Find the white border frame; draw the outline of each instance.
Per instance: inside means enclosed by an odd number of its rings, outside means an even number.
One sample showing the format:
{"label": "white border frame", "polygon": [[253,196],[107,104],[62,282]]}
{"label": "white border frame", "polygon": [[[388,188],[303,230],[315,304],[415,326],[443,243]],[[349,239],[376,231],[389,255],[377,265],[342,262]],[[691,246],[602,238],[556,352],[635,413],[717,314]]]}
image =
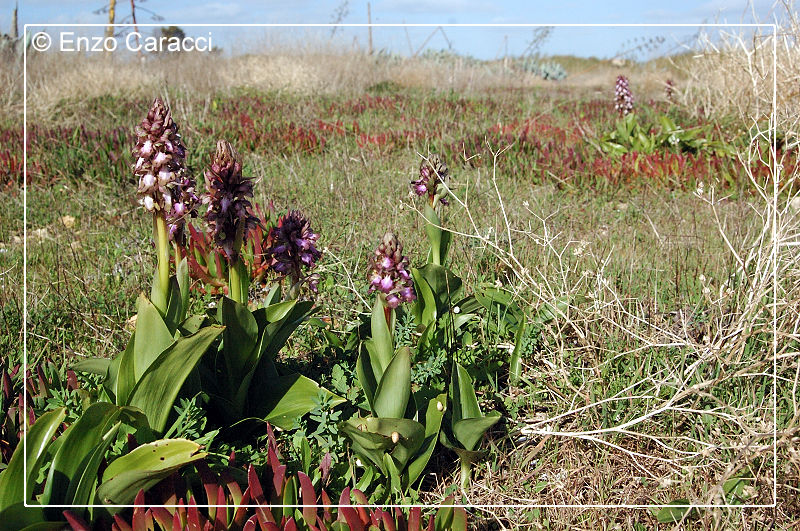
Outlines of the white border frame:
{"label": "white border frame", "polygon": [[[249,23],[205,24],[177,24],[182,27],[277,27],[281,28],[304,27],[487,27],[524,28],[551,27],[659,27],[722,28],[729,27],[748,28],[773,28],[773,107],[770,115],[772,144],[771,148],[773,189],[772,223],[773,301],[772,305],[773,335],[773,386],[773,502],[769,504],[691,504],[687,505],[653,504],[646,505],[630,504],[611,505],[607,504],[496,504],[474,505],[454,504],[449,506],[469,509],[528,508],[653,509],[667,507],[679,509],[726,508],[736,509],[777,508],[777,269],[778,247],[777,238],[778,182],[776,147],[777,124],[777,24],[665,23],[623,23],[619,24],[601,23],[568,24],[564,23],[506,24],[444,24],[428,23],[412,24],[378,23],[369,24],[357,23],[328,24],[324,23],[277,23],[271,24]],[[23,47],[23,248],[23,378],[27,371],[27,137],[27,47]],[[44,505],[27,503],[27,436],[23,439],[24,468],[23,501],[24,507],[57,508],[148,508],[153,505],[108,505],[100,504],[72,505],[56,504]],[[325,506],[312,504],[274,505],[250,505],[237,506],[223,505],[194,505],[198,508],[220,508],[237,507],[256,508],[351,507],[356,506],[335,504]],[[86,27],[106,27],[110,24],[97,23],[53,24],[25,23],[23,35],[27,36],[29,28]],[[368,504],[361,507],[390,508],[440,508],[441,504]],[[128,24],[113,24],[114,27],[161,27],[165,24],[148,23]],[[23,392],[23,409],[27,412],[27,394]],[[175,504],[159,506],[166,508],[189,507]],[[28,422],[26,413],[23,432],[27,435]]]}

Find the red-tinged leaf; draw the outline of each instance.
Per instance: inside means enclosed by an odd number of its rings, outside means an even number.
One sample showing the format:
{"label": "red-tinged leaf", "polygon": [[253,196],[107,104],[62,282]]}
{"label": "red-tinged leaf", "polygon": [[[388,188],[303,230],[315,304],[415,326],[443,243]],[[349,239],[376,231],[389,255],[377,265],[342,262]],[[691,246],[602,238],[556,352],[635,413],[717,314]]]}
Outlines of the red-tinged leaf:
{"label": "red-tinged leaf", "polygon": [[134,503],[135,507],[133,511],[132,522],[132,526],[133,531],[147,531],[146,520],[145,514],[147,510],[145,503],[144,491],[140,490],[137,494]]}
{"label": "red-tinged leaf", "polygon": [[321,472],[321,484],[326,484],[331,470],[332,464],[332,458],[330,453],[326,451],[326,453],[323,457],[320,463],[319,468]]}
{"label": "red-tinged leaf", "polygon": [[303,517],[307,523],[313,523],[316,519],[316,495],[310,478],[304,472],[298,472],[297,476],[299,480],[301,493],[301,498],[303,506],[302,511]]}
{"label": "red-tinged leaf", "polygon": [[370,522],[372,526],[378,527],[380,526],[381,516],[382,511],[378,508],[374,509],[369,515]]}
{"label": "red-tinged leaf", "polygon": [[189,531],[203,531],[203,520],[205,520],[200,514],[193,496],[189,500],[187,512],[187,526]]}
{"label": "red-tinged leaf", "polygon": [[283,489],[285,481],[286,466],[280,464],[275,447],[270,444],[268,451],[268,461],[272,470],[272,478],[274,490],[277,499],[282,499],[283,495]]}
{"label": "red-tinged leaf", "polygon": [[134,434],[129,433],[127,436],[127,444],[128,452],[130,452],[134,450],[138,447],[138,443],[134,435]]}
{"label": "red-tinged leaf", "polygon": [[260,505],[256,509],[256,513],[260,525],[263,530],[267,522],[274,522],[274,518],[271,512],[262,507],[268,505],[263,489],[254,468],[251,464],[248,469],[248,490],[250,491],[250,495],[255,504]]}
{"label": "red-tinged leaf", "polygon": [[235,450],[232,450],[229,456],[228,462],[229,466],[234,466],[235,464],[236,459]]}
{"label": "red-tinged leaf", "polygon": [[395,507],[394,510],[395,516],[395,520],[397,524],[397,529],[400,531],[408,531],[408,527],[405,518],[405,516],[402,511],[399,507]]}
{"label": "red-tinged leaf", "polygon": [[[201,460],[194,464],[201,479],[207,497],[208,505],[217,505],[217,495],[219,484],[218,486],[217,477],[212,472],[205,461]],[[217,507],[208,507],[209,520],[216,520]]]}
{"label": "red-tinged leaf", "polygon": [[232,476],[227,469],[223,469],[220,475],[222,480],[225,484],[231,494],[232,499],[232,503],[237,506],[241,503],[242,497],[242,492],[240,487],[238,483],[234,480]]}
{"label": "red-tinged leaf", "polygon": [[407,529],[409,531],[421,531],[421,508],[417,506],[411,508],[409,512],[409,517]]}
{"label": "red-tinged leaf", "polygon": [[66,373],[67,377],[67,389],[71,391],[78,389],[78,383],[76,374],[73,370],[69,369]]}
{"label": "red-tinged leaf", "polygon": [[251,500],[249,486],[245,491],[243,495],[240,500],[240,504],[236,504],[237,506],[233,518],[233,522],[237,527],[241,527],[245,521],[247,517],[247,509],[246,505],[249,505]]}
{"label": "red-tinged leaf", "polygon": [[254,514],[250,519],[249,518],[243,527],[243,531],[256,531],[257,525],[257,518]]}
{"label": "red-tinged leaf", "polygon": [[434,531],[435,529],[434,515],[431,515],[429,518],[427,529],[427,531]]}
{"label": "red-tinged leaf", "polygon": [[283,531],[298,531],[298,530],[297,526],[293,517],[288,519],[283,527]]}
{"label": "red-tinged leaf", "polygon": [[4,370],[2,378],[3,380],[3,392],[5,400],[9,400],[13,391],[11,379],[7,371]]}
{"label": "red-tinged leaf", "polygon": [[172,531],[183,531],[183,521],[178,510],[173,513],[172,525]]}
{"label": "red-tinged leaf", "polygon": [[173,516],[165,507],[155,506],[151,508],[153,516],[155,520],[162,529],[167,530],[171,527]]}
{"label": "red-tinged leaf", "polygon": [[353,489],[352,492],[352,498],[359,504],[366,505],[368,504],[368,500],[366,496],[363,492],[358,489]]}
{"label": "red-tinged leaf", "polygon": [[320,516],[318,514],[316,522],[316,528],[314,528],[309,524],[311,531],[328,531],[327,525],[326,524]]}
{"label": "red-tinged leaf", "polygon": [[346,487],[342,492],[339,501],[339,520],[343,521],[347,524],[351,531],[364,531],[364,525],[355,509],[350,506],[350,487]]}
{"label": "red-tinged leaf", "polygon": [[80,517],[75,514],[69,510],[65,510],[62,514],[70,526],[73,531],[91,531],[90,526]]}
{"label": "red-tinged leaf", "polygon": [[394,519],[392,518],[391,513],[387,511],[383,511],[381,515],[385,531],[397,531],[395,525]]}
{"label": "red-tinged leaf", "polygon": [[[227,509],[224,507],[215,508],[216,515],[215,520],[215,527],[221,530],[224,530],[228,528],[227,521]],[[216,503],[219,505],[223,505],[227,504],[227,501],[223,487],[218,484],[216,496]]]}
{"label": "red-tinged leaf", "polygon": [[321,501],[324,508],[323,515],[323,519],[326,523],[332,521],[332,514],[330,513],[329,506],[331,505],[331,501],[326,491],[323,489],[321,492]]}
{"label": "red-tinged leaf", "polygon": [[119,530],[120,531],[133,531],[131,527],[123,518],[118,515],[114,515],[114,522]]}

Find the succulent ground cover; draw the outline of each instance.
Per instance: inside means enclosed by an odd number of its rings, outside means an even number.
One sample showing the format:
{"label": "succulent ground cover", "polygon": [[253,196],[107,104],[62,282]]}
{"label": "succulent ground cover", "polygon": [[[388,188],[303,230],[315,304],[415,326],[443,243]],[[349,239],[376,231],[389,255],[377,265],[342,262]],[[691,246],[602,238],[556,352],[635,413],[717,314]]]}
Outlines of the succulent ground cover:
{"label": "succulent ground cover", "polygon": [[[791,432],[794,369],[782,360],[773,392],[771,306],[778,308],[788,337],[780,352],[791,352],[792,266],[781,256],[781,302],[771,299],[770,211],[760,193],[771,189],[770,140],[758,136],[765,126],[708,115],[664,96],[639,94],[627,80],[601,97],[547,88],[468,93],[375,87],[363,94],[309,96],[241,89],[203,98],[173,90],[161,101],[124,96],[62,103],[60,120],[31,123],[28,133],[28,374],[21,371],[21,285],[22,246],[21,130],[12,120],[0,123],[0,180],[6,213],[0,220],[0,265],[6,272],[0,290],[3,479],[18,473],[24,419],[41,452],[29,456],[29,499],[43,504],[91,501],[147,504],[152,510],[20,510],[8,480],[0,488],[0,512],[17,523],[68,522],[73,528],[324,529],[448,529],[510,527],[631,526],[740,524],[745,513],[732,509],[683,509],[681,503],[722,504],[771,503],[771,400],[778,401],[777,425]],[[453,502],[471,506],[499,504],[670,504],[675,508],[609,510],[603,514],[538,508],[448,508]],[[796,221],[789,184],[779,194],[786,233]],[[794,175],[796,156],[790,142],[776,143],[785,175]],[[443,504],[439,510],[352,508],[366,504]],[[784,459],[778,470],[782,494],[797,475]],[[774,511],[772,517],[786,528],[792,516]],[[285,509],[267,507],[280,503],[320,505]],[[217,501],[229,509],[196,508]]]}

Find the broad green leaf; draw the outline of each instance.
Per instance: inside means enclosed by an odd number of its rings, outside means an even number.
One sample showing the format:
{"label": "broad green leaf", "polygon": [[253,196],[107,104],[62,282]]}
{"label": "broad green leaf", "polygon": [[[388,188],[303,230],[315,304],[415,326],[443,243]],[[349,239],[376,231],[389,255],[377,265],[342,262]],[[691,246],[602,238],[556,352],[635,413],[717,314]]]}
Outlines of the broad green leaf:
{"label": "broad green leaf", "polygon": [[79,469],[79,474],[71,479],[68,491],[65,498],[67,504],[76,505],[87,505],[93,502],[95,493],[98,483],[97,479],[98,475],[98,471],[107,450],[114,442],[122,422],[116,422],[102,438],[99,443],[84,460]]}
{"label": "broad green leaf", "polygon": [[440,219],[435,210],[430,204],[426,203],[423,214],[426,220],[425,230],[430,244],[430,255],[432,263],[436,265],[442,265],[446,256],[442,254],[442,232]]}
{"label": "broad green leaf", "polygon": [[515,385],[518,383],[521,376],[522,366],[522,352],[525,342],[526,322],[524,317],[517,328],[514,347],[509,360],[509,379],[511,384]]}
{"label": "broad green leaf", "polygon": [[465,418],[477,418],[482,416],[472,382],[472,380],[467,371],[458,363],[454,362],[450,391],[450,398],[453,403],[453,407],[452,416],[454,425],[458,421]]}
{"label": "broad green leaf", "polygon": [[167,311],[166,312],[163,319],[164,322],[172,333],[176,330],[178,325],[183,319],[183,302],[179,284],[175,276],[171,276],[169,283],[169,290]]}
{"label": "broad green leaf", "polygon": [[14,530],[37,529],[54,531],[63,529],[66,524],[64,521],[48,521],[43,508],[35,506],[31,506],[25,507],[22,501],[11,505],[0,511],[0,521],[4,529]]}
{"label": "broad green leaf", "polygon": [[486,431],[500,420],[501,416],[498,412],[492,412],[488,415],[483,417],[473,418],[467,418],[454,422],[452,429],[454,435],[459,442],[466,450],[475,451],[478,444]]}
{"label": "broad green leaf", "polygon": [[691,518],[696,511],[689,507],[690,503],[689,499],[677,499],[672,501],[667,505],[661,508],[655,515],[658,522],[663,523],[675,523],[687,518]]}
{"label": "broad green leaf", "polygon": [[[316,405],[315,400],[321,389],[317,383],[310,379],[297,373],[278,377],[262,387],[252,389],[250,397],[250,404],[252,415],[263,419],[283,429],[291,429],[295,424],[295,420],[313,410]],[[332,399],[332,404],[337,405],[342,403],[346,400],[323,389]]]}
{"label": "broad green leaf", "polygon": [[284,317],[278,321],[269,323],[263,332],[263,335],[259,343],[258,354],[261,358],[267,357],[272,360],[283,347],[290,336],[299,325],[303,323],[312,312],[313,306],[313,302],[309,301],[299,301],[292,307],[290,312]]}
{"label": "broad green leaf", "polygon": [[131,452],[112,461],[103,473],[102,482],[97,491],[97,496],[103,504],[130,504],[140,489],[146,490],[185,465],[203,458],[207,455],[200,451],[201,445],[185,439],[166,439],[139,446]]}
{"label": "broad green leaf", "polygon": [[374,348],[370,353],[371,361],[376,378],[380,381],[382,375],[388,366],[394,353],[394,343],[391,330],[389,329],[383,304],[380,299],[380,296],[376,296],[375,302],[371,316],[371,337]]}
{"label": "broad green leaf", "polygon": [[72,366],[73,370],[95,374],[103,376],[107,374],[109,366],[112,360],[108,358],[88,357],[76,363]]}
{"label": "broad green leaf", "polygon": [[222,351],[227,370],[227,374],[231,386],[238,385],[245,373],[251,371],[255,365],[255,349],[259,332],[256,320],[247,307],[227,297],[222,297],[222,319],[221,324],[225,326],[223,333]]}
{"label": "broad green leaf", "polygon": [[[44,414],[38,419],[27,430],[24,443],[21,441],[17,447],[7,467],[0,475],[0,512],[16,503],[33,500],[33,491],[38,474],[40,466],[53,437],[66,415],[66,408],[59,408]],[[24,493],[28,494],[27,499],[23,499]]]}
{"label": "broad green leaf", "polygon": [[272,323],[277,322],[285,318],[297,303],[297,300],[288,300],[286,301],[272,304],[263,308],[267,322]]}
{"label": "broad green leaf", "polygon": [[383,418],[404,418],[411,390],[411,370],[410,359],[411,355],[409,347],[402,347],[396,352],[380,378],[374,397],[374,409],[377,416]]}
{"label": "broad green leaf", "polygon": [[364,345],[357,359],[356,366],[356,373],[360,386],[364,392],[371,409],[374,414],[374,395],[377,388],[377,380],[374,374],[374,369],[370,362],[371,359],[370,348],[374,348],[372,345],[372,340],[367,340],[362,344]]}
{"label": "broad green leaf", "polygon": [[[134,334],[133,367],[134,381],[138,381],[157,357],[173,343],[173,337],[164,320],[156,308],[144,295],[140,293],[138,303],[138,310],[136,324],[136,330]],[[136,341],[137,336],[140,340]]]}
{"label": "broad green leaf", "polygon": [[[389,452],[402,469],[411,457],[420,447],[424,440],[425,430],[421,423],[408,419],[352,418],[339,425],[341,430],[351,439],[355,451],[373,463],[386,474],[386,470],[383,456]],[[392,441],[392,432],[397,432],[399,436],[397,444]]]}
{"label": "broad green leaf", "polygon": [[163,432],[174,402],[185,380],[212,343],[223,330],[221,326],[208,326],[193,335],[179,339],[156,359],[138,382],[131,393],[129,405],[140,408],[146,415],[152,428],[159,433]]}
{"label": "broad green leaf", "polygon": [[413,267],[411,271],[413,277],[415,290],[417,299],[412,308],[415,320],[418,324],[426,326],[435,321],[437,317],[437,302],[433,292],[430,286],[420,270]]}
{"label": "broad green leaf", "polygon": [[[61,436],[62,441],[60,447],[53,457],[48,473],[42,498],[42,504],[73,504],[66,496],[73,478],[81,474],[84,468],[89,464],[87,460],[106,434],[117,421],[120,415],[120,408],[112,403],[98,402],[89,407]],[[93,473],[96,477],[96,468]]]}
{"label": "broad green leaf", "polygon": [[441,315],[449,309],[454,301],[459,299],[462,291],[462,280],[447,268],[433,264],[428,264],[419,270],[422,275],[428,283],[436,301],[437,307],[436,306],[437,315]]}
{"label": "broad green leaf", "polygon": [[418,453],[408,465],[409,485],[413,484],[416,480],[423,472],[435,448],[438,439],[445,408],[446,400],[446,394],[443,393],[428,401],[425,414],[425,437],[422,445]]}

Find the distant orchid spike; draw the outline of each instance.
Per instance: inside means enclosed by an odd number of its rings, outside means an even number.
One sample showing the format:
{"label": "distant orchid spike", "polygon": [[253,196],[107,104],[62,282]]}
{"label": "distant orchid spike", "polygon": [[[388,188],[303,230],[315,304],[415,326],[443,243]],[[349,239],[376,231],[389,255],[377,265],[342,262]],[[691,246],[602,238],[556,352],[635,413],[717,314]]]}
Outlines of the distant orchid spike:
{"label": "distant orchid spike", "polygon": [[629,86],[629,82],[627,77],[620,74],[617,78],[615,88],[615,109],[623,116],[633,112],[634,106],[633,96]]}
{"label": "distant orchid spike", "polygon": [[674,103],[674,98],[675,84],[671,79],[667,79],[665,83],[665,95],[668,102]]}
{"label": "distant orchid spike", "polygon": [[215,244],[222,250],[229,261],[237,260],[242,239],[248,230],[253,229],[258,223],[258,218],[252,213],[250,200],[253,196],[253,183],[251,178],[242,177],[242,166],[237,153],[230,143],[224,140],[220,140],[209,168],[205,173],[205,178],[207,191],[202,200],[208,207],[205,217]]}
{"label": "distant orchid spike", "polygon": [[[149,212],[161,212],[167,217],[172,219],[174,224],[194,212],[197,200],[193,192],[194,180],[187,176],[184,164],[186,151],[178,131],[178,127],[172,118],[171,111],[160,98],[156,98],[147,115],[136,129],[137,141],[133,153],[136,158],[134,173],[138,180],[138,190],[139,202]],[[173,212],[175,205],[182,214],[176,216]]]}
{"label": "distant orchid spike", "polygon": [[395,308],[402,302],[411,302],[416,298],[411,277],[408,258],[402,254],[403,246],[392,232],[387,232],[374,253],[369,274],[370,286],[369,291],[379,291],[385,295],[387,305],[391,308]]}
{"label": "distant orchid spike", "polygon": [[412,191],[419,196],[427,196],[431,205],[435,205],[437,194],[440,196],[440,202],[446,206],[448,202],[442,189],[442,183],[449,177],[449,171],[447,166],[438,154],[430,154],[428,158],[423,160],[420,166],[419,173],[419,179],[411,182]]}
{"label": "distant orchid spike", "polygon": [[292,210],[280,217],[275,226],[271,227],[267,237],[268,246],[264,253],[271,269],[277,273],[281,278],[289,277],[294,285],[302,281],[308,281],[312,291],[317,292],[318,275],[310,275],[304,278],[303,271],[313,269],[322,253],[315,246],[320,234],[313,232],[308,219],[300,211]]}

